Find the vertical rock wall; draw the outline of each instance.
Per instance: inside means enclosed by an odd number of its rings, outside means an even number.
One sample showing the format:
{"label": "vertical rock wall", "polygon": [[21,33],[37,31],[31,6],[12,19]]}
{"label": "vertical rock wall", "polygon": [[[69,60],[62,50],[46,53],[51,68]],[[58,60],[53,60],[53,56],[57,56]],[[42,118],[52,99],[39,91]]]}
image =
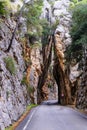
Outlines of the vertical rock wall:
{"label": "vertical rock wall", "polygon": [[[68,72],[69,76],[71,91],[71,95],[73,100],[77,107],[77,108],[82,109],[87,109],[87,84],[86,79],[87,81],[87,76],[86,72],[87,66],[86,59],[87,61],[87,50],[85,47],[83,56],[82,65],[83,66],[82,69],[84,70],[79,70],[79,63],[77,63],[73,60],[74,61],[70,64],[69,65],[69,72],[70,70],[69,74]],[[70,31],[72,20],[72,16],[69,10],[70,4],[70,0],[58,0],[60,1],[55,1],[54,5],[53,6],[53,16],[52,18],[55,24],[56,19],[57,20],[59,20],[59,25],[58,25],[55,33],[56,33],[61,36],[60,37],[62,41],[62,52],[64,55],[64,51],[65,52],[67,48],[72,42],[70,35]],[[66,60],[65,57],[64,60]],[[81,72],[82,73],[82,77],[81,74]],[[67,62],[69,62],[68,60]],[[83,74],[82,72],[83,71]]]}
{"label": "vertical rock wall", "polygon": [[[22,54],[22,46],[20,42],[19,41],[19,36],[16,36],[16,37],[13,42],[12,46],[10,50],[10,52],[5,52],[5,51],[7,48],[12,35],[12,32],[16,24],[15,21],[14,21],[10,19],[6,20],[4,19],[0,21],[0,129],[3,130],[4,130],[4,127],[6,127],[10,125],[20,117],[26,108],[27,104],[29,104],[29,98],[27,93],[26,86],[22,85],[21,86],[21,82],[23,78],[23,74],[25,69],[25,65]],[[9,60],[8,62],[7,59]],[[6,60],[7,62],[6,64]]]}
{"label": "vertical rock wall", "polygon": [[82,109],[87,110],[87,47],[84,47],[83,49],[84,51],[83,52],[82,65],[82,75],[80,76],[80,80],[79,87],[77,93],[76,107],[80,109]]}
{"label": "vertical rock wall", "polygon": [[70,5],[70,1],[68,0],[58,0],[60,1],[56,1],[54,4],[53,9],[53,15],[56,21],[57,19],[59,22],[58,27],[57,25],[56,33],[59,33],[61,38],[63,42],[63,49],[66,49],[67,46],[71,44],[70,29],[71,22],[72,20],[72,16],[69,9]]}
{"label": "vertical rock wall", "polygon": [[[42,17],[47,18],[49,18],[46,16],[49,16],[50,22],[49,20],[50,24],[51,25],[55,24],[54,25],[58,24],[56,28],[55,34],[56,34],[55,36],[56,42],[55,46],[56,48],[58,59],[56,59],[55,62],[56,65],[56,62],[60,62],[59,63],[61,67],[61,72],[57,72],[60,73],[62,73],[63,71],[63,75],[60,77],[63,78],[62,76],[65,76],[65,55],[64,57],[66,49],[71,43],[71,38],[69,32],[70,34],[70,27],[72,19],[72,16],[69,9],[70,5],[70,1],[69,0],[65,0],[51,1],[50,0],[48,1],[45,0],[44,3],[44,7],[43,9],[45,13],[42,13]],[[64,87],[64,84],[67,88],[67,91],[69,91],[66,95],[68,94],[68,95],[71,99],[70,93],[69,93],[70,91],[69,80],[66,76],[63,82],[63,86],[61,87]],[[63,80],[59,78],[58,77],[57,75],[57,80]],[[48,10],[48,12],[45,11]],[[58,61],[56,61],[56,60],[60,60]],[[49,13],[48,15],[46,14]],[[58,69],[60,70],[59,67]],[[56,69],[55,71],[57,71]],[[58,74],[60,75],[62,74]],[[64,91],[63,89],[62,91]]]}
{"label": "vertical rock wall", "polygon": [[[43,64],[42,51],[41,47],[37,46],[38,47],[33,47],[31,50],[31,58],[32,64],[30,68],[29,81],[29,83],[31,87],[34,87],[34,92],[32,96],[34,97],[32,97],[35,103],[37,103],[37,91],[39,76],[41,75],[43,66]],[[44,100],[57,99],[57,86],[51,72],[52,72],[52,66],[51,66],[49,71],[48,74],[47,79],[43,87],[42,91],[43,91],[45,95]]]}
{"label": "vertical rock wall", "polygon": [[30,85],[34,87],[34,92],[33,99],[34,97],[34,101],[37,105],[37,86],[39,78],[39,76],[41,73],[41,68],[42,60],[42,56],[40,52],[41,52],[41,47],[34,47],[31,51],[31,59],[32,63],[30,71],[30,75],[29,79]]}
{"label": "vertical rock wall", "polygon": [[[44,0],[43,13],[42,12],[41,18],[43,18],[47,19],[50,23],[50,25],[55,24],[57,20],[58,22],[58,24],[55,33],[58,41],[55,43],[57,44],[56,46],[58,49],[59,60],[61,67],[65,74],[65,68],[67,68],[67,66],[65,64],[66,59],[65,58],[65,52],[67,48],[71,43],[72,41],[70,35],[70,31],[72,20],[72,16],[69,9],[70,5],[70,0],[57,0],[59,1],[48,0],[50,1]],[[65,83],[67,86],[67,90],[70,91],[69,87],[71,87],[71,92],[73,101],[75,101],[76,97],[76,92],[78,88],[78,84],[77,80],[78,80],[81,73],[82,72],[78,71],[78,63],[76,64],[71,63],[73,64],[69,65],[70,73],[67,74],[69,74],[67,78],[65,75]],[[53,98],[54,99],[53,97],[55,97],[54,95],[57,94],[57,90],[56,93],[54,91],[58,88],[57,87],[51,88],[49,88],[52,83],[50,85],[51,79],[49,74],[48,77],[48,78],[45,85],[44,84],[43,90],[46,94],[47,95],[46,100],[47,98],[49,99]],[[35,63],[33,63],[33,68],[31,66],[31,73],[33,69],[35,71],[32,72],[36,73],[36,70],[40,70],[39,73],[40,75],[41,71],[42,64],[41,62],[40,66],[38,61],[39,69],[34,69],[38,67],[36,67]],[[86,105],[86,101],[84,99],[83,93],[82,95],[83,99],[80,98],[82,91],[79,90],[79,98],[77,102],[78,106],[80,103],[82,99],[82,103],[84,100]],[[35,74],[33,79],[36,80],[34,81],[32,82],[36,83],[34,85],[36,89],[38,78],[39,74]],[[35,103],[36,101],[36,93],[37,89],[35,92]],[[35,58],[34,55],[33,58]],[[60,43],[61,40],[61,45]],[[39,58],[40,54],[38,57]],[[81,86],[80,88],[82,89]],[[54,92],[55,94],[53,95]],[[69,81],[70,79],[70,83]],[[55,88],[55,90],[53,89]],[[69,94],[71,93],[67,93]],[[69,96],[71,95],[67,95]],[[83,76],[84,78],[84,75]],[[72,86],[69,86],[70,85]]]}

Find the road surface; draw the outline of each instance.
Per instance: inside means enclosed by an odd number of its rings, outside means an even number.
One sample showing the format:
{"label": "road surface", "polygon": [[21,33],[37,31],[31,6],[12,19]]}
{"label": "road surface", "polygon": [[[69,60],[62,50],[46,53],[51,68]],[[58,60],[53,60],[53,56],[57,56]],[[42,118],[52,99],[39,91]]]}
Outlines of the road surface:
{"label": "road surface", "polygon": [[[55,102],[54,103],[51,101],[47,101],[49,102],[45,102],[41,105],[32,110],[31,112],[16,129],[17,130],[87,130],[87,116],[84,115],[76,111],[71,108],[66,107],[62,106],[57,106]],[[55,103],[55,105],[53,104]]]}

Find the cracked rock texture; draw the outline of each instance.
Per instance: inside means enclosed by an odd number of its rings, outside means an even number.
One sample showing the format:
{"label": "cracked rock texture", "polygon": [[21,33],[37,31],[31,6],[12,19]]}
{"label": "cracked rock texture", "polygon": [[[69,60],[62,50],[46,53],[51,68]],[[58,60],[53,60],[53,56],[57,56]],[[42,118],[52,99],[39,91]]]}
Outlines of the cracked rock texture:
{"label": "cracked rock texture", "polygon": [[[0,24],[0,129],[3,130],[4,130],[4,128],[10,125],[20,117],[24,111],[27,105],[28,103],[29,105],[29,100],[28,95],[26,90],[26,86],[22,85],[21,86],[22,77],[23,79],[23,74],[25,67],[25,65],[22,54],[22,49],[21,44],[18,39],[18,35],[14,40],[12,46],[9,52],[5,52],[5,51],[7,48],[12,35],[12,31],[14,28],[16,24],[14,20],[9,19],[7,20],[3,20]],[[8,66],[6,66],[5,58],[6,60],[8,57],[12,57],[10,58],[14,60],[15,72],[15,74],[13,74],[9,71]],[[11,64],[11,61],[8,63]],[[12,65],[9,66],[12,67]]]}

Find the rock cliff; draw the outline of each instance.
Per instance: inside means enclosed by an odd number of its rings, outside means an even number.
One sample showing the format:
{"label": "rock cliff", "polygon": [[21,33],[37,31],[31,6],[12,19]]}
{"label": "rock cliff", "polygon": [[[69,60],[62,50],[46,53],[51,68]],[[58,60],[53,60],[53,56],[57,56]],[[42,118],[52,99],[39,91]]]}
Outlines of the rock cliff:
{"label": "rock cliff", "polygon": [[10,52],[5,52],[9,44],[9,42],[11,38],[12,34],[12,30],[14,30],[15,24],[16,24],[14,20],[8,19],[1,19],[0,22],[0,129],[3,130],[4,130],[4,127],[6,127],[10,125],[20,117],[26,108],[26,106],[30,103],[28,94],[27,93],[26,87],[25,85],[21,85],[22,77],[23,79],[23,74],[25,69],[25,65],[22,53],[22,45],[20,41],[19,40],[19,36],[16,36],[13,42]]}
{"label": "rock cliff", "polygon": [[[73,96],[73,100],[76,101],[76,92],[78,84],[77,79],[79,79],[79,77],[81,73],[78,69],[78,63],[69,65],[69,68],[66,64],[65,53],[67,49],[67,48],[71,43],[72,41],[70,35],[70,29],[72,20],[72,16],[70,10],[69,11],[70,4],[70,0],[60,0],[56,1],[52,0],[44,0],[41,18],[45,18],[49,22],[50,26],[54,25],[56,26],[56,30],[55,31],[53,27],[54,39],[54,41],[50,38],[51,44],[51,46],[48,44],[45,49],[45,58],[44,56],[42,50],[43,52],[41,45],[29,46],[27,37],[24,38],[26,39],[20,39],[20,37],[19,32],[16,32],[16,35],[10,50],[9,52],[5,52],[8,47],[12,36],[12,33],[16,25],[16,21],[10,18],[6,19],[3,16],[3,19],[0,19],[0,129],[2,130],[6,127],[10,125],[18,119],[23,113],[26,108],[27,105],[31,103],[37,103],[37,95],[38,81],[40,80],[40,76],[44,76],[45,74],[46,78],[42,81],[42,86],[41,90],[43,94],[43,100],[54,99],[58,99],[59,95],[60,95],[61,99],[64,99],[61,101],[63,105],[67,102],[71,103],[71,99]],[[80,97],[77,102],[77,107],[78,105],[80,109],[81,107],[80,102],[82,104],[87,96],[83,96],[82,92],[83,91],[87,91],[87,90],[82,90],[82,88],[83,87],[80,87],[82,91],[80,91],[78,93],[78,97]],[[86,83],[86,74],[82,74],[82,80],[85,80],[85,85]],[[21,31],[21,36],[24,31],[26,32],[26,27],[24,22],[24,27]],[[55,41],[55,50],[53,42]],[[49,52],[49,48],[51,48],[51,53]],[[67,69],[69,69],[69,74],[67,73]],[[49,64],[45,64],[45,61],[49,62],[47,63]],[[45,59],[49,57],[51,59]],[[62,91],[60,91],[59,87],[60,87]],[[67,101],[64,101],[66,97]],[[84,107],[82,108],[85,108],[85,104]],[[56,53],[56,58],[55,56]],[[53,75],[54,72],[54,77]],[[85,103],[86,105],[86,100]]]}

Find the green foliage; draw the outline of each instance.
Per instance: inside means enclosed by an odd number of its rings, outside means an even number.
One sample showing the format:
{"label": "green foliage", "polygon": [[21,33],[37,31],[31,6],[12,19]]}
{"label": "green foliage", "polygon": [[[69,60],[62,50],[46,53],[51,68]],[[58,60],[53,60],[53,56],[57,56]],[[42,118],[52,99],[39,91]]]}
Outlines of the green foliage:
{"label": "green foliage", "polygon": [[35,104],[31,104],[29,105],[28,105],[26,110],[28,111],[34,107],[38,106]]}
{"label": "green foliage", "polygon": [[48,83],[48,88],[52,88],[52,84],[50,83]]}
{"label": "green foliage", "polygon": [[30,32],[26,35],[28,35],[30,44],[32,45],[37,41],[39,41],[39,38],[38,33]]}
{"label": "green foliage", "polygon": [[60,20],[56,19],[56,22],[52,25],[51,30],[55,31],[59,23],[59,21]]}
{"label": "green foliage", "polygon": [[35,42],[35,44],[31,45],[31,48],[41,48],[41,42]]}
{"label": "green foliage", "polygon": [[51,35],[52,34],[51,29],[51,27],[48,21],[44,20],[43,19],[42,25],[43,29],[42,34],[42,44],[46,45],[47,44],[49,43],[49,38],[48,40],[49,35]]}
{"label": "green foliage", "polygon": [[13,128],[14,127],[10,126],[6,128],[4,129],[6,130],[13,130]]}
{"label": "green foliage", "polygon": [[86,4],[87,2],[87,0],[78,0],[77,5],[80,4]]}
{"label": "green foliage", "polygon": [[42,30],[42,28],[40,16],[41,16],[43,1],[44,0],[31,0],[33,1],[28,1],[30,2],[26,3],[23,11],[23,16],[26,20],[27,30],[27,37],[28,35],[30,45],[33,45],[37,43],[38,41],[40,44],[40,40],[42,33],[43,28]]}
{"label": "green foliage", "polygon": [[87,0],[71,0],[70,7],[71,10],[73,8],[77,5],[82,4],[86,4],[87,2]]}
{"label": "green foliage", "polygon": [[10,56],[5,58],[4,59],[6,66],[7,70],[8,69],[11,74],[15,75],[16,73],[16,68],[14,59]]}
{"label": "green foliage", "polygon": [[29,85],[27,86],[27,90],[29,93],[30,94],[34,92],[34,87]]}
{"label": "green foliage", "polygon": [[81,60],[82,57],[83,45],[87,45],[87,4],[78,4],[78,6],[77,4],[75,8],[74,8],[72,20],[73,20],[72,25],[71,34],[72,40],[72,44],[67,50],[69,58],[76,58],[78,62],[80,60]]}
{"label": "green foliage", "polygon": [[42,44],[46,45],[47,44],[49,43],[49,36],[54,34],[55,31],[59,23],[59,19],[58,21],[57,19],[55,23],[50,25],[50,24],[46,19],[42,19],[41,26],[42,24],[42,30],[43,28],[42,33]]}
{"label": "green foliage", "polygon": [[23,85],[26,85],[27,87],[28,83],[27,80],[26,75],[24,75],[21,81],[22,86]]}
{"label": "green foliage", "polygon": [[24,12],[24,17],[25,17],[27,22],[27,26],[28,32],[31,31],[32,32],[36,32],[37,33],[38,31],[38,35],[41,34],[41,30],[42,30],[40,23],[40,17],[42,9],[42,0],[33,0],[30,4],[26,4],[26,7],[25,5],[26,10]]}
{"label": "green foliage", "polygon": [[5,6],[6,2],[0,1],[0,15],[2,15],[6,14]]}
{"label": "green foliage", "polygon": [[79,1],[77,0],[71,0],[75,3],[77,3]]}
{"label": "green foliage", "polygon": [[26,75],[24,75],[22,80],[21,83],[22,85],[26,85],[28,93],[30,94],[34,92],[34,87],[30,85],[28,81],[27,82],[27,78]]}
{"label": "green foliage", "polygon": [[26,66],[27,67],[32,65],[32,62],[30,58],[29,57],[25,57],[27,58],[24,58]]}
{"label": "green foliage", "polygon": [[85,4],[87,1],[87,0],[71,0],[71,2],[73,2],[75,4]]}
{"label": "green foliage", "polygon": [[8,0],[0,0],[0,16],[8,14],[10,9],[10,1]]}

